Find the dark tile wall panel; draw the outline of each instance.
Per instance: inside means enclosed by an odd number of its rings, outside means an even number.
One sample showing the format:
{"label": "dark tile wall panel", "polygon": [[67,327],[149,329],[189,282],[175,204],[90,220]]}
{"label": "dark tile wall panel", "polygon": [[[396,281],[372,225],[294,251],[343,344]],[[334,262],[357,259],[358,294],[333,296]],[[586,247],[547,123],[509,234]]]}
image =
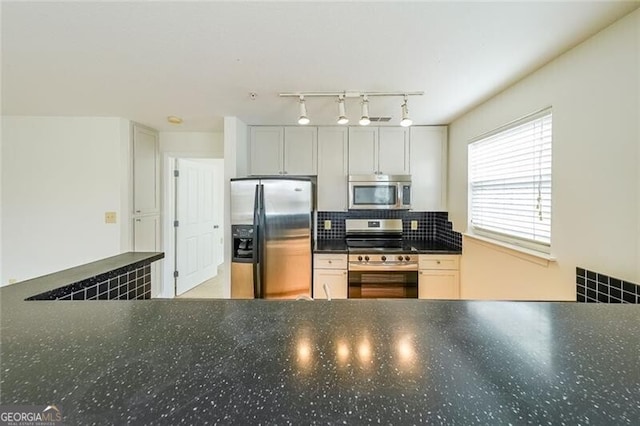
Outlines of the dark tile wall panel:
{"label": "dark tile wall panel", "polygon": [[457,249],[462,249],[462,234],[453,230],[452,224],[448,219],[448,212],[438,212],[436,217],[435,234],[436,232],[435,240],[446,244]]}
{"label": "dark tile wall panel", "polygon": [[[350,218],[395,219],[403,219],[403,235],[405,239],[420,240],[431,240],[443,242],[457,249],[462,249],[462,235],[452,230],[452,226],[448,219],[448,212],[422,212],[395,210],[357,210],[359,211],[338,212],[318,211],[317,216],[317,239],[343,239],[345,235],[345,219]],[[411,220],[418,220],[418,230],[411,230]],[[331,229],[324,229],[324,220],[331,220]]]}
{"label": "dark tile wall panel", "polygon": [[615,278],[582,268],[576,267],[576,280],[577,302],[586,303],[617,303],[640,304],[640,285]]}
{"label": "dark tile wall panel", "polygon": [[150,263],[128,265],[128,266],[53,290],[30,297],[25,300],[136,300],[151,299],[151,270]]}

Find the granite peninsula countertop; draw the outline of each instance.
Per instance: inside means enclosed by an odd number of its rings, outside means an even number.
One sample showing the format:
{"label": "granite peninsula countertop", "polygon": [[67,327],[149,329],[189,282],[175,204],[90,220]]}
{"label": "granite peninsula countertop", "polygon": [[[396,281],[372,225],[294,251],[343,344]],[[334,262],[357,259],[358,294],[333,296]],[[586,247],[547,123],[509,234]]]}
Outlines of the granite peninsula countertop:
{"label": "granite peninsula countertop", "polygon": [[[461,250],[439,241],[429,240],[415,240],[405,239],[403,242],[402,252],[422,254],[461,254]],[[349,249],[343,239],[323,239],[315,241],[314,248],[314,253],[322,254],[341,253],[358,253],[371,252],[371,250],[366,248],[360,249]]]}
{"label": "granite peninsula countertop", "polygon": [[343,424],[550,424],[633,424],[640,418],[640,311],[633,305],[579,304],[574,303],[393,300],[278,301],[259,300],[19,301],[17,285],[1,288],[1,404],[55,404],[61,408],[66,424]]}

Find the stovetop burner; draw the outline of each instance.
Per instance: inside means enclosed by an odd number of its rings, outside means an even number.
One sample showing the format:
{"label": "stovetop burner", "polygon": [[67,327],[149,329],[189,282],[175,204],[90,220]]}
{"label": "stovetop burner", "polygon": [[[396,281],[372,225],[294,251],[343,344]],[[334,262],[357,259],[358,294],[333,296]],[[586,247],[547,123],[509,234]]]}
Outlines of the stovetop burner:
{"label": "stovetop burner", "polygon": [[346,243],[348,248],[361,248],[384,249],[402,249],[402,238],[346,238]]}
{"label": "stovetop burner", "polygon": [[377,254],[385,253],[402,254],[415,252],[419,251],[415,248],[410,246],[406,247],[391,247],[393,248],[386,247],[356,247],[348,246],[347,249],[349,253],[379,253]]}

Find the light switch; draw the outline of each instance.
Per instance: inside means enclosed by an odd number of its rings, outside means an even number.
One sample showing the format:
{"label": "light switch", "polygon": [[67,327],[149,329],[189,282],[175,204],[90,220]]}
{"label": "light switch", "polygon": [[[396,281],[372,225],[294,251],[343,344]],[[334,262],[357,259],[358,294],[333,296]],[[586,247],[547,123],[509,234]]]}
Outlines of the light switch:
{"label": "light switch", "polygon": [[411,230],[418,230],[418,221],[416,220],[412,220],[410,226],[411,224]]}
{"label": "light switch", "polygon": [[331,226],[332,226],[331,220],[325,220],[324,223],[324,229],[327,230],[331,230]]}
{"label": "light switch", "polygon": [[105,223],[110,224],[115,224],[116,222],[116,212],[105,212]]}

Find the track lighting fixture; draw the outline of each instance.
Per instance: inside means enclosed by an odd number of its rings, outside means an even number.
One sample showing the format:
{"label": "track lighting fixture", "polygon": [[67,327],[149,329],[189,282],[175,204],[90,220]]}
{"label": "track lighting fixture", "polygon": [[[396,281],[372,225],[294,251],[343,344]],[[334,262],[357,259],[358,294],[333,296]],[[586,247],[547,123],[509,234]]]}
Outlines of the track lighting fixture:
{"label": "track lighting fixture", "polygon": [[361,117],[358,123],[363,126],[369,125],[371,122],[368,105],[370,96],[379,97],[383,96],[388,97],[403,97],[403,102],[401,105],[401,118],[400,125],[406,127],[410,126],[414,123],[409,116],[408,109],[408,96],[421,96],[425,92],[363,92],[342,91],[338,92],[310,92],[280,93],[279,96],[284,97],[297,97],[299,100],[299,113],[298,123],[305,126],[311,122],[307,115],[305,101],[305,97],[338,97],[338,102],[339,112],[337,124],[344,125],[350,122],[346,115],[345,100],[348,98],[361,98]]}
{"label": "track lighting fixture", "polygon": [[300,115],[298,119],[298,124],[302,125],[306,125],[310,123],[310,121],[308,117],[307,116],[306,106],[305,104],[304,95],[300,95],[299,99],[299,103]]}
{"label": "track lighting fixture", "polygon": [[407,96],[405,95],[403,104],[401,105],[402,113],[402,118],[400,122],[400,125],[404,127],[408,127],[412,125],[413,121],[409,118],[408,112],[407,101]]}
{"label": "track lighting fixture", "polygon": [[368,105],[368,99],[367,95],[363,95],[362,108],[362,114],[359,123],[361,126],[365,126],[370,124]]}
{"label": "track lighting fixture", "polygon": [[338,124],[343,125],[348,124],[349,120],[346,116],[344,101],[344,95],[339,95],[338,100],[339,112],[339,116],[337,122]]}

